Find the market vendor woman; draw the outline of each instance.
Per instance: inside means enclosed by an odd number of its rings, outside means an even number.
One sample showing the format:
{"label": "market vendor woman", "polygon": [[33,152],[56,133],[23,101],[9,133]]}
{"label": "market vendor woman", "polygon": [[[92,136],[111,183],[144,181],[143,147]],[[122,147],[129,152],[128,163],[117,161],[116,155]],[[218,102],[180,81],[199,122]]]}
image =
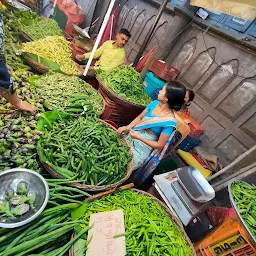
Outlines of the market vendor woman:
{"label": "market vendor woman", "polygon": [[[122,28],[116,36],[116,40],[115,41],[111,40],[104,42],[102,46],[97,49],[94,56],[94,59],[98,59],[98,61],[96,61],[94,66],[91,66],[87,75],[90,76],[95,76],[95,70],[96,70],[100,68],[105,70],[107,69],[111,69],[119,66],[123,64],[125,59],[125,52],[124,47],[127,42],[131,36],[128,30]],[[91,52],[90,52],[83,55],[76,55],[76,59],[80,61],[87,60],[90,56]]]}
{"label": "market vendor woman", "polygon": [[18,109],[26,111],[33,113],[35,110],[35,108],[27,102],[21,100],[16,94],[15,95],[13,90],[12,85],[10,74],[12,73],[12,68],[6,63],[4,53],[4,26],[1,14],[0,16],[0,96],[4,97],[5,99]]}
{"label": "market vendor woman", "polygon": [[159,93],[158,100],[151,102],[141,114],[137,117],[127,126],[121,127],[118,129],[118,133],[122,134],[123,133],[128,132],[127,139],[132,149],[134,157],[134,170],[135,170],[142,166],[153,151],[162,152],[164,148],[166,151],[176,130],[176,123],[174,111],[179,111],[184,103],[184,99],[186,90],[183,84],[177,81],[173,81],[166,84],[163,89]]}

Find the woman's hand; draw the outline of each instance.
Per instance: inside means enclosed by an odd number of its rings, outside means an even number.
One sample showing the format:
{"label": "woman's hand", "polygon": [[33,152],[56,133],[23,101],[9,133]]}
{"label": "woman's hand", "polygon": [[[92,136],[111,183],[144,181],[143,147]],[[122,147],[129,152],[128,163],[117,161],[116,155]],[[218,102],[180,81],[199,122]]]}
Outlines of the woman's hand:
{"label": "woman's hand", "polygon": [[8,70],[9,74],[12,74],[13,70],[12,67],[7,64],[6,65],[6,66]]}
{"label": "woman's hand", "polygon": [[139,133],[137,131],[131,130],[130,131],[130,136],[131,138],[139,140],[140,138]]}
{"label": "woman's hand", "polygon": [[127,129],[129,132],[130,128],[127,126],[121,126],[123,127],[119,127],[117,131],[120,135],[121,134],[125,132]]}

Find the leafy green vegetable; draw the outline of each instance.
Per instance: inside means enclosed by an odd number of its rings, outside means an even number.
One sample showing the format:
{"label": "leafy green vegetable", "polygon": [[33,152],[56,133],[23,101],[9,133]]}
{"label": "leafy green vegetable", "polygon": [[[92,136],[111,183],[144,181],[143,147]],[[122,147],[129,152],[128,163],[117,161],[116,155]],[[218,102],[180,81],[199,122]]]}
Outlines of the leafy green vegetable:
{"label": "leafy green vegetable", "polygon": [[136,104],[144,105],[148,105],[151,101],[150,97],[148,96],[144,90],[141,77],[139,73],[134,70],[134,68],[127,66],[122,66],[115,68],[108,71],[103,70],[99,70],[98,73],[99,78],[104,82],[106,86],[107,86],[120,96],[129,101]]}
{"label": "leafy green vegetable", "polygon": [[24,182],[20,182],[17,187],[17,194],[22,195],[26,195],[28,192],[27,184]]}

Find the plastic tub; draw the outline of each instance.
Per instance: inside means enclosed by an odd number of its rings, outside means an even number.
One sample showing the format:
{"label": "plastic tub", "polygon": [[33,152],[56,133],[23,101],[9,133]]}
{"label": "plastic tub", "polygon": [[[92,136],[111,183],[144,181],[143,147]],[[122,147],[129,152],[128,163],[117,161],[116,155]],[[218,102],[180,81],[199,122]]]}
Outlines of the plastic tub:
{"label": "plastic tub", "polygon": [[156,77],[153,73],[154,72],[148,72],[147,71],[146,76],[144,81],[145,91],[151,98],[153,97],[156,90],[161,90],[164,86],[166,83],[166,82]]}

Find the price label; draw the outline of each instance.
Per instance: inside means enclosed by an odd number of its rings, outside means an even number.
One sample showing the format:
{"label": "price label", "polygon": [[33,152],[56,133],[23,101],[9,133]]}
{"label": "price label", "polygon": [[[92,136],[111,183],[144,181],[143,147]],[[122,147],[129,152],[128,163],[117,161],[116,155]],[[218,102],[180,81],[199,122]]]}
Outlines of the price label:
{"label": "price label", "polygon": [[247,244],[246,240],[240,235],[242,234],[236,234],[232,236],[213,245],[210,245],[210,249],[213,254],[214,255],[218,256],[223,255],[225,255],[230,252],[234,250],[234,249],[238,249],[242,247],[246,244]]}
{"label": "price label", "polygon": [[126,254],[125,237],[123,236],[115,238],[115,235],[123,234],[125,232],[124,223],[124,215],[123,210],[114,210],[116,211],[103,212],[90,215],[90,221],[89,226],[92,226],[88,233],[88,243],[89,241],[88,249],[85,256],[125,256]]}

